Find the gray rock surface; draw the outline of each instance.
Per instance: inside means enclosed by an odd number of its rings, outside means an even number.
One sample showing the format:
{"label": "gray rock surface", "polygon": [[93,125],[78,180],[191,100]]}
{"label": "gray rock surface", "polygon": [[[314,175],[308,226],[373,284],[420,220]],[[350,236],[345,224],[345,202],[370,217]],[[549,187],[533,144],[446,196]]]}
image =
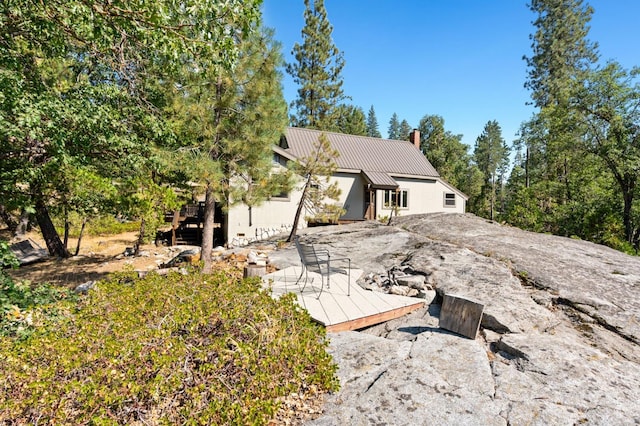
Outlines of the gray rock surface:
{"label": "gray rock surface", "polygon": [[[346,256],[366,274],[384,273],[395,267],[408,267],[423,277],[440,294],[429,307],[392,321],[357,332],[330,334],[330,350],[339,367],[342,390],[328,398],[322,415],[308,424],[320,425],[491,424],[640,424],[640,259],[589,242],[528,232],[490,222],[472,215],[435,214],[394,218],[390,227],[373,222],[305,230],[302,238],[329,249],[336,256]],[[439,301],[443,294],[463,295],[486,305],[480,334],[474,341],[438,329]]]}

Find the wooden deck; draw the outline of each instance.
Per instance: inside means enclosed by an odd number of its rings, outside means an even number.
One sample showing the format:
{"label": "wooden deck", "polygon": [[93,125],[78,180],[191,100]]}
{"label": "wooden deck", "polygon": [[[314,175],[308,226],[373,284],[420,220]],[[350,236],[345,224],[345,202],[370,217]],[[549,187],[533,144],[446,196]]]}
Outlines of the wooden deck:
{"label": "wooden deck", "polygon": [[384,322],[404,315],[423,306],[425,302],[420,299],[387,294],[364,290],[355,281],[361,276],[362,270],[351,269],[351,295],[347,296],[348,279],[346,274],[331,274],[330,289],[325,288],[318,298],[321,281],[320,275],[309,272],[309,280],[304,287],[304,278],[298,285],[296,282],[302,267],[290,267],[285,269],[263,276],[264,286],[271,287],[273,297],[277,298],[284,294],[292,292],[296,294],[299,305],[306,309],[314,320],[326,327],[327,331],[334,332],[358,329]]}

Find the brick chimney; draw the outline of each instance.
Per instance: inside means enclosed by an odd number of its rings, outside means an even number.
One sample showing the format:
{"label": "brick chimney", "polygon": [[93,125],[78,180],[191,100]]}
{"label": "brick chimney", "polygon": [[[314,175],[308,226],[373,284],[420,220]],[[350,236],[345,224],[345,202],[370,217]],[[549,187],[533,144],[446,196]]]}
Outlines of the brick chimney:
{"label": "brick chimney", "polygon": [[420,151],[420,131],[417,129],[413,129],[410,134],[409,137],[409,141],[412,142]]}

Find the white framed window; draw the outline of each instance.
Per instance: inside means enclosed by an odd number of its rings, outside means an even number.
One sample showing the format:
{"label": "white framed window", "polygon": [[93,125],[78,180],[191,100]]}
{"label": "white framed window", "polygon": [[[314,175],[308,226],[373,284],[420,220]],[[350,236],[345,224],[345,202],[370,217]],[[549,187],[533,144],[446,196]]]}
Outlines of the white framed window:
{"label": "white framed window", "polygon": [[456,194],[454,193],[445,192],[444,195],[444,207],[449,208],[455,208],[456,206]]}
{"label": "white framed window", "polygon": [[404,189],[398,190],[385,190],[383,194],[383,208],[391,209],[397,206],[398,208],[403,209],[408,209],[408,190]]}

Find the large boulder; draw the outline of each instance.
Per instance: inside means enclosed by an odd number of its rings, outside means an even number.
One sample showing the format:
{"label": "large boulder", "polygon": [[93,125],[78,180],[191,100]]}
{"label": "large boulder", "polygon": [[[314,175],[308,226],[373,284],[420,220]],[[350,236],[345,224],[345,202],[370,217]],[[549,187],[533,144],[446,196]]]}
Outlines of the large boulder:
{"label": "large boulder", "polygon": [[[324,414],[310,424],[639,424],[640,416],[640,259],[585,241],[533,233],[498,224],[467,214],[433,214],[394,218],[390,226],[369,222],[342,226],[308,229],[302,238],[329,249],[334,255],[352,257],[353,266],[369,274],[382,274],[394,268],[407,268],[422,276],[439,294],[431,306],[387,323],[356,332],[329,334],[331,351],[339,367],[342,390],[327,400]],[[480,335],[473,340],[438,329],[439,301],[444,294],[454,294],[476,300],[485,306]]]}

